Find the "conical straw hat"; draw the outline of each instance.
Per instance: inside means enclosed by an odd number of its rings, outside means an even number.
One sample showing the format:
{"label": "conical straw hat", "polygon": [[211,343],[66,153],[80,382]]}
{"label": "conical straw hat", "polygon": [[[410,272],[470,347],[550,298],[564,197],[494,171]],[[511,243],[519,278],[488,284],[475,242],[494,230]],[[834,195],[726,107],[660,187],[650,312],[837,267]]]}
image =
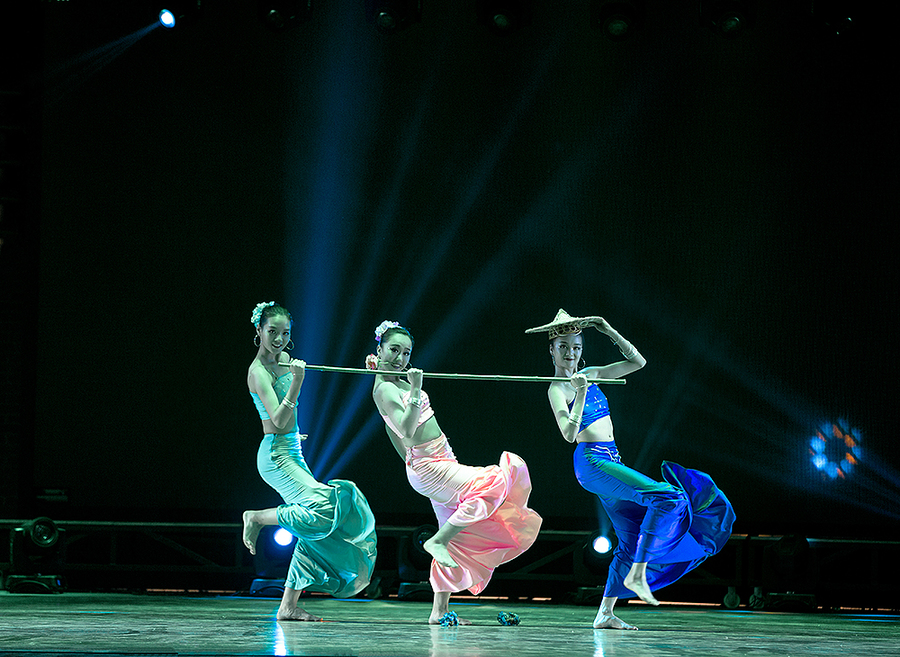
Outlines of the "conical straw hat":
{"label": "conical straw hat", "polygon": [[547,331],[549,334],[549,340],[559,336],[577,334],[590,325],[590,319],[585,317],[573,317],[564,310],[560,308],[553,321],[547,324],[525,330],[525,333],[537,333]]}

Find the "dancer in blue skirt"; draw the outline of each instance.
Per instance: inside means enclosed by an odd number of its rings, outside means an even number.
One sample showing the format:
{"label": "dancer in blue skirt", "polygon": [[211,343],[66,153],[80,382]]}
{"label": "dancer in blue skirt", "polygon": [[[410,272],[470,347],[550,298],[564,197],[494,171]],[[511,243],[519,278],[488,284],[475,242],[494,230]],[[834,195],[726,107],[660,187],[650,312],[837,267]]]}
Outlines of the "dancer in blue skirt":
{"label": "dancer in blue skirt", "polygon": [[[611,521],[618,540],[600,607],[593,624],[593,628],[638,629],[615,616],[614,606],[618,598],[638,597],[648,604],[659,605],[652,592],[672,583],[722,548],[730,536],[735,515],[730,503],[707,474],[668,462],[662,464],[663,483],[656,481],[622,463],[616,446],[608,402],[604,394],[592,380],[623,377],[643,367],[647,362],[639,352],[601,317],[572,317],[561,308],[552,322],[525,332],[549,332],[550,351],[557,377],[569,377],[569,381],[551,383],[548,395],[559,429],[568,442],[575,443],[574,464],[576,478],[582,487],[598,496]],[[582,367],[583,338],[582,329],[592,327],[608,336],[621,352],[625,360],[598,367]]]}

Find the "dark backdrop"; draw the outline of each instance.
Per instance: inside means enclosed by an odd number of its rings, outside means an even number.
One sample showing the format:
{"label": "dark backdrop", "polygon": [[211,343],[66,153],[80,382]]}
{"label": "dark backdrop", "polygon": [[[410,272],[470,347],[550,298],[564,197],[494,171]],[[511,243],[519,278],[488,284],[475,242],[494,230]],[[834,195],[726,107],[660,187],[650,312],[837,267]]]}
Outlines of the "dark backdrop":
{"label": "dark backdrop", "polygon": [[[293,310],[295,356],[313,363],[358,367],[373,348],[372,329],[386,317],[410,327],[417,339],[413,363],[430,371],[551,375],[546,339],[523,331],[551,320],[557,310],[604,316],[647,357],[648,366],[607,391],[624,460],[654,477],[664,458],[711,473],[738,511],[737,531],[875,534],[897,526],[895,342],[897,264],[889,226],[897,216],[897,127],[890,98],[897,68],[871,12],[857,6],[855,29],[837,36],[803,3],[758,1],[752,30],[732,41],[701,27],[696,4],[649,0],[643,30],[617,44],[590,27],[588,2],[536,2],[531,25],[504,39],[476,22],[475,3],[425,0],[422,21],[395,35],[382,35],[367,23],[359,0],[316,1],[311,20],[281,34],[265,30],[251,2],[205,0],[199,21],[173,30],[152,29],[144,8],[110,0],[44,2],[39,324],[32,334],[37,374],[34,485],[66,492],[54,513],[75,518],[236,520],[241,509],[278,503],[254,470],[260,428],[244,382],[254,351],[250,311],[257,302],[277,299]],[[543,385],[425,380],[441,423],[462,463],[495,463],[504,448],[522,455],[532,470],[534,506],[551,526],[596,525],[596,504],[573,480],[570,449],[554,426]],[[306,455],[317,476],[356,480],[382,522],[427,516],[429,504],[410,490],[371,401],[367,377],[310,372],[299,405]],[[832,421],[853,429],[866,451],[849,477],[830,479],[810,465],[809,439]],[[603,335],[587,333],[586,358],[591,365],[611,362],[619,354]]]}

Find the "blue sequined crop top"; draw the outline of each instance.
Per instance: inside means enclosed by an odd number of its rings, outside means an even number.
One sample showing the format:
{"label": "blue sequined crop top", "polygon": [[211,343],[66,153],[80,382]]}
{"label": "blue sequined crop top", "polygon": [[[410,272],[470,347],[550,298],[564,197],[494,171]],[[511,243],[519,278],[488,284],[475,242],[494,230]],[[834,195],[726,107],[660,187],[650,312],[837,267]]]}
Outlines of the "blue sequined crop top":
{"label": "blue sequined crop top", "polygon": [[[287,372],[276,378],[273,384],[273,388],[279,403],[283,400],[293,380],[293,376],[291,372]],[[251,391],[250,394],[262,420],[267,420],[271,419],[261,399],[257,393]]]}
{"label": "blue sequined crop top", "polygon": [[[579,428],[579,433],[596,421],[602,418],[610,415],[610,411],[607,399],[604,394],[596,384],[590,384],[587,389],[581,424]],[[568,404],[569,410],[571,410],[575,400],[574,399]]]}

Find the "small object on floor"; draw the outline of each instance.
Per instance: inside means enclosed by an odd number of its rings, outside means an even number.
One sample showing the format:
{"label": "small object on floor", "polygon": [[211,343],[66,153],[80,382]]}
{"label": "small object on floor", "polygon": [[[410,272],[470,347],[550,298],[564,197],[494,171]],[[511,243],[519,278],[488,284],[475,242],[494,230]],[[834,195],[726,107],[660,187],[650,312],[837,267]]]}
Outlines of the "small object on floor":
{"label": "small object on floor", "polygon": [[502,625],[519,625],[520,619],[518,615],[514,613],[510,612],[500,612],[498,615],[498,622]]}
{"label": "small object on floor", "polygon": [[441,626],[445,627],[452,626],[456,626],[459,624],[458,615],[454,611],[449,611],[441,617],[440,622]]}

